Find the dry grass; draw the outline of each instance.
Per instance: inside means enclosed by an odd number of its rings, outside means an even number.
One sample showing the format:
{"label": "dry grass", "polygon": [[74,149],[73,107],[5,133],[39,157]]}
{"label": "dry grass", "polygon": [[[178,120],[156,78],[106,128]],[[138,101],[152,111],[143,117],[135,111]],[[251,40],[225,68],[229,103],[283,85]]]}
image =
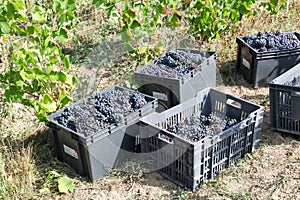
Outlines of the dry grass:
{"label": "dry grass", "polygon": [[[235,70],[236,48],[235,36],[252,34],[258,31],[267,31],[279,29],[286,31],[295,31],[300,32],[300,26],[299,22],[300,12],[299,1],[290,1],[290,13],[280,13],[275,16],[260,15],[249,19],[244,19],[231,31],[223,35],[220,41],[214,41],[210,44],[201,45],[203,49],[210,49],[218,51],[218,89],[222,90],[264,106],[265,112],[261,145],[259,149],[237,164],[225,170],[215,179],[203,184],[201,188],[194,193],[182,189],[155,173],[146,174],[132,173],[121,174],[117,172],[111,173],[106,177],[93,183],[88,182],[87,179],[77,176],[72,169],[63,163],[57,161],[54,155],[51,140],[50,133],[45,125],[37,121],[32,110],[25,108],[21,105],[15,104],[11,107],[4,109],[1,103],[0,118],[0,199],[137,199],[261,199],[300,199],[300,138],[292,135],[271,131],[269,121],[269,111],[268,88],[251,88]],[[62,174],[66,174],[73,179],[76,188],[73,193],[65,195],[59,194],[55,180],[46,181],[48,175],[52,170]],[[113,84],[115,79],[109,79],[109,72],[105,71],[106,75],[101,78],[97,84],[100,88]],[[167,34],[168,30],[163,32]]]}

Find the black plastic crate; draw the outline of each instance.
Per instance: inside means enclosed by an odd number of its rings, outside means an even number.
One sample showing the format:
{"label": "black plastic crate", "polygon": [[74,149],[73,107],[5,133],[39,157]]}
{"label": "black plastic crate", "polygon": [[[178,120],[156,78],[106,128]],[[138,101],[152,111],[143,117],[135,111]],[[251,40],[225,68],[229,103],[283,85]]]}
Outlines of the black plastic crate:
{"label": "black plastic crate", "polygon": [[[48,116],[50,121],[48,125],[51,129],[53,136],[53,144],[57,158],[62,161],[70,165],[76,172],[82,176],[87,176],[92,182],[106,175],[109,171],[120,163],[126,160],[126,156],[131,156],[130,152],[135,152],[138,145],[140,145],[139,136],[140,132],[139,123],[140,118],[154,112],[157,105],[157,99],[147,95],[142,94],[148,102],[145,106],[135,111],[124,117],[120,123],[111,125],[92,134],[88,135],[78,132],[76,132],[58,123],[55,118],[61,114],[65,108],[58,111]],[[134,92],[135,91],[118,86],[113,86],[97,93],[105,93],[114,90],[118,90]],[[70,105],[71,106],[77,104],[82,103],[87,99],[83,99]]]}
{"label": "black plastic crate", "polygon": [[[300,48],[280,50],[264,52],[259,52],[246,43],[243,39],[243,36],[240,36],[235,39],[238,45],[237,62],[237,70],[241,72],[244,78],[247,82],[251,84],[255,87],[262,86],[268,86],[268,83],[300,62]],[[294,33],[299,40],[300,38],[299,33],[295,32]]]}
{"label": "black plastic crate", "polygon": [[300,64],[298,64],[269,83],[269,87],[270,99],[270,115],[271,129],[298,135],[300,135],[300,74]]}
{"label": "black plastic crate", "polygon": [[146,74],[141,72],[142,70],[150,65],[153,65],[154,61],[147,65],[137,70],[134,74],[135,79],[139,86],[139,91],[157,98],[159,102],[159,106],[157,111],[160,112],[192,98],[200,91],[205,88],[210,87],[216,87],[216,63],[217,53],[212,51],[193,50],[187,49],[178,48],[173,50],[180,50],[194,54],[201,55],[205,60],[201,63],[197,63],[201,70],[195,69],[181,78],[171,78],[156,76],[150,74]]}
{"label": "black plastic crate", "polygon": [[[154,113],[140,119],[141,123],[142,151],[146,166],[151,171],[158,171],[160,174],[179,185],[193,190],[199,187],[201,183],[216,176],[223,169],[243,158],[247,153],[251,153],[258,147],[260,140],[264,108],[231,95],[220,92],[211,88],[207,88],[198,93],[197,97],[169,109],[161,113]],[[192,142],[168,131],[167,127],[186,119],[186,118],[196,114],[207,115],[214,113],[221,117],[229,117],[237,120],[236,124],[214,136],[207,136],[196,142]]]}

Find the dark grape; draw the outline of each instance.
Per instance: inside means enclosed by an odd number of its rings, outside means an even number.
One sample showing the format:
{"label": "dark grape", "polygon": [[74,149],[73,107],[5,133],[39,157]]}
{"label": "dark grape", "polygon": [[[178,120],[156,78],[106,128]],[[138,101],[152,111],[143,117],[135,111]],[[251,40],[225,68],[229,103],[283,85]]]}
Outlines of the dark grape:
{"label": "dark grape", "polygon": [[187,74],[191,71],[195,69],[200,69],[199,65],[203,62],[205,58],[200,55],[177,49],[175,50],[169,51],[164,55],[159,57],[153,62],[146,67],[141,71],[142,73],[149,74],[161,77],[178,78],[180,78]]}
{"label": "dark grape", "polygon": [[292,49],[300,47],[300,41],[294,33],[284,33],[280,30],[278,30],[274,32],[267,32],[265,33],[259,32],[255,35],[251,35],[243,37],[243,40],[249,45],[253,48],[258,50],[260,52],[273,51],[277,50]]}
{"label": "dark grape", "polygon": [[137,92],[131,92],[124,90],[115,89],[104,93],[97,93],[79,103],[64,109],[62,113],[54,119],[60,124],[78,133],[82,133],[86,136],[93,134],[100,130],[108,127],[108,126],[122,122],[123,117],[128,115],[136,110],[141,108],[147,104],[147,100],[143,96],[143,95]]}
{"label": "dark grape", "polygon": [[142,108],[147,102],[140,93],[134,92],[136,93],[132,93],[129,97],[129,103],[131,104],[131,108],[134,110],[136,110]]}
{"label": "dark grape", "polygon": [[220,133],[225,130],[231,127],[237,123],[237,119],[231,119],[227,117],[224,119],[214,114],[210,114],[209,116],[201,115],[196,116],[194,115],[189,117],[184,120],[174,124],[170,125],[167,129],[169,131],[176,134],[181,137],[191,141],[196,142],[203,138],[207,136],[213,136]]}
{"label": "dark grape", "polygon": [[165,55],[166,56],[162,56],[158,58],[155,62],[155,64],[163,64],[169,67],[174,68],[175,68],[180,65],[177,61],[172,58],[171,56]]}
{"label": "dark grape", "polygon": [[61,114],[61,115],[55,118],[56,121],[66,127],[76,132],[77,131],[75,126],[74,119],[73,121],[72,117],[74,114],[73,110],[69,108],[65,108]]}

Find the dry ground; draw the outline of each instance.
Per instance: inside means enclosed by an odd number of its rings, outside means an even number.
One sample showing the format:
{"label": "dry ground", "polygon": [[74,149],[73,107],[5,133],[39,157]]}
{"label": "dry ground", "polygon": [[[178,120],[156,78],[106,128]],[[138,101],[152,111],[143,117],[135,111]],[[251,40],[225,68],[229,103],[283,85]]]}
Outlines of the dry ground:
{"label": "dry ground", "polygon": [[[260,148],[237,164],[225,170],[216,178],[202,185],[200,189],[194,192],[184,190],[156,173],[141,173],[137,168],[136,173],[122,173],[118,171],[113,172],[104,178],[93,183],[82,177],[76,175],[72,169],[63,163],[57,161],[54,155],[50,132],[44,124],[38,122],[34,116],[32,110],[15,103],[14,107],[4,109],[0,123],[0,169],[1,173],[0,186],[6,193],[2,197],[18,199],[150,199],[275,199],[300,199],[300,137],[270,130],[269,115],[269,106],[268,87],[252,88],[235,70],[236,48],[235,35],[245,35],[262,30],[266,31],[280,28],[284,31],[300,31],[299,17],[300,10],[298,1],[293,2],[290,13],[286,14],[282,13],[272,17],[256,17],[252,19],[244,19],[236,30],[229,33],[219,40],[203,46],[200,48],[216,50],[219,54],[217,63],[218,67],[218,89],[264,106],[265,110]],[[74,192],[65,195],[58,193],[56,181],[47,181],[47,176],[52,170],[62,174],[66,174],[74,180],[75,188]],[[102,87],[113,84],[106,73],[99,83]]]}

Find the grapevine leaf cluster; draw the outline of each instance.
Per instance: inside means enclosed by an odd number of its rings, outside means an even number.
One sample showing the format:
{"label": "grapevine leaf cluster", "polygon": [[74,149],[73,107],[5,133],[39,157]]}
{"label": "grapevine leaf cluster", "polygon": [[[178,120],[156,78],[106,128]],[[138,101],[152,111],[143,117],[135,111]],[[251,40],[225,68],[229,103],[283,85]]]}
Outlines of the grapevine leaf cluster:
{"label": "grapevine leaf cluster", "polygon": [[3,88],[3,95],[6,102],[16,101],[28,106],[33,107],[39,120],[44,121],[48,121],[47,114],[55,111],[71,102],[70,93],[78,81],[76,77],[70,74],[70,61],[69,56],[62,53],[62,46],[66,43],[70,35],[70,31],[78,22],[75,18],[76,2],[72,0],[61,1],[57,0],[49,1],[48,4],[32,4],[32,6],[27,6],[28,2],[24,0],[13,0],[11,1],[4,1],[0,6],[0,47],[7,50],[7,62],[1,63],[3,67],[0,76],[0,87]]}
{"label": "grapevine leaf cluster", "polygon": [[[241,21],[242,17],[251,17],[257,15],[257,6],[261,7],[269,14],[275,14],[281,9],[285,8],[286,0],[281,0],[262,2],[255,0],[244,1],[238,0],[220,0],[200,1],[178,0],[148,1],[138,1],[104,0],[101,1],[93,0],[94,5],[104,11],[103,15],[106,16],[106,20],[111,24],[118,27],[118,34],[121,40],[125,43],[124,48],[133,59],[148,63],[154,58],[153,53],[160,55],[161,50],[159,42],[157,45],[153,45],[157,40],[148,41],[144,43],[146,37],[152,38],[154,37],[159,38],[160,34],[156,35],[157,28],[162,27],[169,27],[172,29],[183,24],[189,26],[187,30],[192,30],[192,36],[205,42],[214,39],[220,39],[220,34],[231,29],[237,22]],[[139,42],[138,44],[134,41],[140,41],[143,40],[143,44]]]}
{"label": "grapevine leaf cluster", "polygon": [[252,35],[243,37],[243,40],[249,45],[260,52],[273,51],[277,50],[292,49],[299,48],[300,46],[300,41],[298,37],[293,33],[284,33],[280,30],[278,30],[274,32],[264,32],[266,33],[259,32],[255,35]]}
{"label": "grapevine leaf cluster", "polygon": [[178,136],[193,142],[196,142],[203,138],[207,136],[213,136],[220,133],[238,123],[236,119],[230,119],[229,117],[223,118],[220,117],[212,113],[213,114],[207,115],[209,116],[203,115],[193,115],[186,119],[174,124],[169,126],[167,130],[173,133],[178,135]]}
{"label": "grapevine leaf cluster", "polygon": [[61,114],[54,118],[58,123],[74,131],[85,135],[86,136],[93,134],[102,129],[106,128],[111,125],[116,125],[122,122],[126,116],[144,107],[148,102],[142,94],[138,92],[131,92],[124,90],[115,89],[104,93],[96,93],[81,102],[75,104],[64,109]]}
{"label": "grapevine leaf cluster", "polygon": [[[47,121],[47,114],[65,106],[72,101],[70,94],[78,80],[72,75],[69,68],[70,64],[69,57],[63,54],[62,47],[69,39],[73,29],[81,19],[76,17],[78,2],[71,0],[53,0],[46,3],[34,3],[29,6],[27,1],[23,0],[4,1],[0,6],[0,44],[5,46],[8,52],[3,52],[9,55],[0,75],[1,92],[7,102],[17,101],[25,105],[33,107],[36,111],[38,118],[42,121]],[[124,48],[133,59],[138,60],[144,59],[144,63],[149,63],[155,56],[160,55],[163,44],[155,40],[151,40],[143,46],[138,44],[134,45],[134,40],[139,40],[148,36],[153,37],[157,28],[165,25],[173,28],[186,22],[191,30],[195,30],[193,36],[204,39],[220,38],[220,33],[227,30],[243,16],[254,16],[257,12],[253,7],[257,2],[256,0],[244,1],[237,0],[233,1],[228,0],[222,1],[217,0],[205,1],[188,1],[178,0],[148,1],[94,0],[86,4],[93,5],[104,18],[103,22],[108,23],[119,31],[120,39],[125,43]],[[196,68],[192,65],[176,65],[178,72],[174,73],[173,69],[167,69],[164,64],[158,64],[157,69],[162,66],[163,70],[149,69],[163,76],[170,77],[177,77],[187,73],[192,68]],[[272,1],[260,4],[271,13],[281,5],[284,5],[284,0]],[[173,66],[174,62],[169,59],[168,63]],[[174,59],[170,53],[169,58]],[[159,37],[158,33],[155,38]]]}

